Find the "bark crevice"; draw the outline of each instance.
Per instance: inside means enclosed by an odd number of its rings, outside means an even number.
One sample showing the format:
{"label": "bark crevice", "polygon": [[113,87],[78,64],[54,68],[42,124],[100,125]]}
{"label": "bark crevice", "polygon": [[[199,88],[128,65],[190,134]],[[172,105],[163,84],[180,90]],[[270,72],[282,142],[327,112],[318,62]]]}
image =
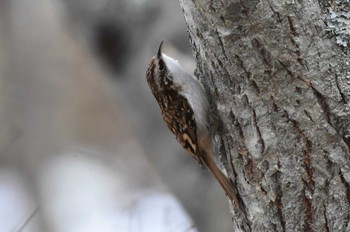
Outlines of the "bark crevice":
{"label": "bark crevice", "polygon": [[329,21],[318,0],[302,1],[287,1],[271,0],[265,1],[253,0],[249,1],[233,0],[228,2],[216,0],[206,1],[190,1],[180,0],[188,26],[199,69],[198,73],[214,103],[218,101],[220,105],[219,114],[223,120],[223,125],[226,129],[224,143],[230,143],[230,147],[225,146],[228,162],[232,162],[232,169],[227,169],[234,173],[236,186],[249,217],[234,221],[235,227],[240,231],[247,231],[239,224],[242,220],[250,224],[250,231],[334,231],[340,228],[346,229],[350,220],[347,210],[340,205],[349,205],[349,186],[345,184],[350,178],[348,173],[343,173],[343,180],[337,177],[339,170],[345,172],[350,166],[350,110],[347,109],[350,97],[350,89],[347,85],[350,79],[348,66],[350,59],[329,34]]}

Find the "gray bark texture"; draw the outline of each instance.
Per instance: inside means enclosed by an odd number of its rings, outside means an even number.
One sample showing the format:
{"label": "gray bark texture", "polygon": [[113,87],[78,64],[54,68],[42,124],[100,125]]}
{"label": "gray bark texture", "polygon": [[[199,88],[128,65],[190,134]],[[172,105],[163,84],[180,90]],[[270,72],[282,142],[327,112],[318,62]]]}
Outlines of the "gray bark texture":
{"label": "gray bark texture", "polygon": [[218,116],[222,119],[223,127],[221,138],[221,159],[237,191],[239,205],[231,207],[234,231],[350,231],[350,64],[350,28],[350,1],[298,0],[180,0],[197,62],[196,74],[205,87],[211,102],[218,108]]}

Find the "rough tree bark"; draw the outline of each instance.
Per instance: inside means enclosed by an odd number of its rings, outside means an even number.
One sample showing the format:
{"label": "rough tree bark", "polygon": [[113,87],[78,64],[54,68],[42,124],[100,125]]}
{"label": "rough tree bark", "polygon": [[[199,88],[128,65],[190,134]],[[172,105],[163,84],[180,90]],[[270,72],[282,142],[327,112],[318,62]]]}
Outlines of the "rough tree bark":
{"label": "rough tree bark", "polygon": [[350,231],[350,68],[349,48],[350,44],[350,1],[333,0],[329,1],[319,0],[248,0],[180,0],[197,61],[197,75],[204,85],[211,100],[218,107],[218,113],[224,124],[224,129],[221,135],[223,147],[222,152],[222,159],[229,176],[236,187],[240,205],[231,207],[233,231]]}

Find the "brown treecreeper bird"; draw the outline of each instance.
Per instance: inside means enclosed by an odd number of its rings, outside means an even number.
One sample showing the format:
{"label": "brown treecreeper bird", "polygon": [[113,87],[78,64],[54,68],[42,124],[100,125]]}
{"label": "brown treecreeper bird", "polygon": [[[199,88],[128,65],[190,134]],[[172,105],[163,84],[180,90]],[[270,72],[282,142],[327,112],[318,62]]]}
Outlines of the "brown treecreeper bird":
{"label": "brown treecreeper bird", "polygon": [[222,186],[230,200],[235,202],[238,205],[235,192],[229,180],[218,167],[214,160],[213,137],[213,128],[209,102],[203,88],[194,76],[186,73],[178,61],[162,53],[162,42],[159,47],[157,55],[152,58],[148,67],[146,75],[147,81],[150,88],[160,107],[162,116],[168,127],[176,137],[177,140],[197,162],[200,166],[208,168]]}

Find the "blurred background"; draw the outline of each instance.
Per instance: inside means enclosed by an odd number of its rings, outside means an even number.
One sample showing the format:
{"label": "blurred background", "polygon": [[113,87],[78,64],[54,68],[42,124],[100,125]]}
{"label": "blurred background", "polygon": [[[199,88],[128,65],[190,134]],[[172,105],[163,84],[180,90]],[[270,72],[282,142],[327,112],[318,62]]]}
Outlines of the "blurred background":
{"label": "blurred background", "polygon": [[145,74],[149,60],[156,52],[160,42],[164,40],[164,52],[178,59],[190,73],[196,67],[192,55],[185,24],[178,1],[166,0],[0,0],[0,232],[34,231],[75,232],[135,232],[157,232],[232,231],[227,199],[223,191],[209,173],[201,169],[178,144],[161,119],[159,108],[146,83]]}

